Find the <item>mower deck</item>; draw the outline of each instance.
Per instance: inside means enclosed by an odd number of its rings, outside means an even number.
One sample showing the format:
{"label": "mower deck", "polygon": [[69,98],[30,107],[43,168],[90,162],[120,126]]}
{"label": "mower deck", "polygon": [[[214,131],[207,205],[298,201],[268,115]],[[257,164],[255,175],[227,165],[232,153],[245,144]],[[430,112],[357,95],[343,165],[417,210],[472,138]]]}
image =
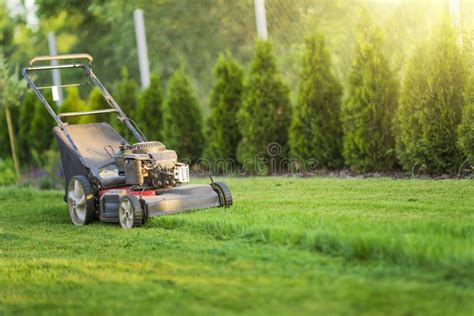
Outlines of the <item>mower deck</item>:
{"label": "mower deck", "polygon": [[218,193],[209,185],[182,185],[173,188],[157,190],[135,191],[128,187],[102,190],[99,193],[101,201],[100,212],[100,220],[106,222],[119,222],[118,211],[119,205],[119,201],[122,196],[136,196],[140,201],[147,217],[153,217],[189,211],[199,209],[203,209],[221,206]]}
{"label": "mower deck", "polygon": [[145,209],[149,217],[171,214],[190,210],[210,208],[220,206],[219,197],[217,193],[212,189],[210,185],[184,185],[169,189],[163,192],[158,191],[158,195],[152,196],[145,196],[141,198],[145,201]]}

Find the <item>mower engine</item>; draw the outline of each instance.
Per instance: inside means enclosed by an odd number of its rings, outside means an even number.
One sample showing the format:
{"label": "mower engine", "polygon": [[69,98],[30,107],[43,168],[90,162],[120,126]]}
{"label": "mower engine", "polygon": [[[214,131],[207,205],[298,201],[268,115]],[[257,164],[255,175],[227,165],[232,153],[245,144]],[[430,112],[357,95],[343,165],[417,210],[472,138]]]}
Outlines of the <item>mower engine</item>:
{"label": "mower engine", "polygon": [[126,177],[126,184],[132,186],[136,189],[151,189],[166,188],[176,186],[176,184],[189,182],[189,165],[177,162],[177,155],[175,151],[169,150],[161,143],[156,141],[152,141],[120,146],[120,150],[114,157],[119,174]]}

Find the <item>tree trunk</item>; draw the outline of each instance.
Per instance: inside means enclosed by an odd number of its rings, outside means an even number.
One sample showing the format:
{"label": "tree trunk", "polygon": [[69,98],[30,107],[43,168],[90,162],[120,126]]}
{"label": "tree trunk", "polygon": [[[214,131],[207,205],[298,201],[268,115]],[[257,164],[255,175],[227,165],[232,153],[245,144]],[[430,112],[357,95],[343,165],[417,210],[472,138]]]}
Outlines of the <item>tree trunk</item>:
{"label": "tree trunk", "polygon": [[18,180],[20,179],[20,175],[19,160],[17,154],[16,147],[16,143],[13,126],[9,107],[6,105],[4,105],[5,113],[7,124],[9,137],[11,148],[12,156],[17,179]]}

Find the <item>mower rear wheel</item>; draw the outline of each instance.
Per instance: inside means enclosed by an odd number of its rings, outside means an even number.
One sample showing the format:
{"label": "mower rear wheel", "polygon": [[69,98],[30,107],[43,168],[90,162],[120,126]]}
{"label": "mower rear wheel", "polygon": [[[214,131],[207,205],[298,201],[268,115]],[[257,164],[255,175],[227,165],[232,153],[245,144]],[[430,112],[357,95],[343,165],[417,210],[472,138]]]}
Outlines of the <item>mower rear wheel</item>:
{"label": "mower rear wheel", "polygon": [[94,193],[92,186],[89,180],[84,176],[73,176],[68,185],[68,189],[67,200],[70,217],[74,225],[86,225],[92,223],[95,216],[95,212]]}
{"label": "mower rear wheel", "polygon": [[220,205],[224,207],[230,207],[233,203],[233,199],[230,190],[226,184],[222,182],[212,182],[211,185],[212,189],[217,193],[219,197]]}
{"label": "mower rear wheel", "polygon": [[120,198],[119,211],[119,218],[122,228],[126,229],[130,229],[136,227],[142,226],[144,222],[145,215],[142,207],[139,200],[136,196],[131,195],[127,195]]}

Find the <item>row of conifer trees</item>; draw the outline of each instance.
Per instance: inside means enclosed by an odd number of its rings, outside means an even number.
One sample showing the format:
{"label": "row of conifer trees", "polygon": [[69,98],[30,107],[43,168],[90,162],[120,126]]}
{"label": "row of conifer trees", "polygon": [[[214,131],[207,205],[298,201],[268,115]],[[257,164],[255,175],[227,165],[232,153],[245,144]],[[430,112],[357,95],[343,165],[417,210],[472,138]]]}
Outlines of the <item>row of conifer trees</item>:
{"label": "row of conifer trees", "polygon": [[[400,84],[383,52],[383,35],[374,27],[366,28],[359,36],[352,67],[347,84],[341,84],[332,71],[330,54],[322,34],[311,35],[306,41],[295,104],[291,105],[288,88],[278,71],[270,41],[257,41],[254,58],[247,73],[228,52],[220,55],[213,71],[215,83],[210,95],[210,112],[205,123],[191,81],[182,65],[169,80],[164,98],[159,77],[153,74],[149,88],[141,91],[124,70],[121,79],[113,88],[113,96],[127,114],[136,121],[148,139],[161,141],[184,157],[194,162],[203,157],[212,162],[222,158],[229,158],[242,163],[255,157],[274,158],[268,151],[268,144],[277,143],[280,147],[279,156],[292,158],[302,162],[313,158],[320,168],[335,169],[346,167],[362,172],[397,170],[401,168],[410,171],[415,168],[430,173],[455,173],[465,160],[474,165],[474,80],[469,78],[469,60],[456,42],[456,34],[446,22],[424,43],[420,43],[408,62]],[[54,124],[33,95],[29,93],[24,100],[19,113],[19,137],[22,161],[26,161],[51,147],[50,131]],[[98,90],[92,90],[86,101],[82,101],[77,90],[70,89],[60,111],[67,112],[85,108],[94,109],[107,107]],[[68,123],[94,122],[98,118],[85,117]]]}

